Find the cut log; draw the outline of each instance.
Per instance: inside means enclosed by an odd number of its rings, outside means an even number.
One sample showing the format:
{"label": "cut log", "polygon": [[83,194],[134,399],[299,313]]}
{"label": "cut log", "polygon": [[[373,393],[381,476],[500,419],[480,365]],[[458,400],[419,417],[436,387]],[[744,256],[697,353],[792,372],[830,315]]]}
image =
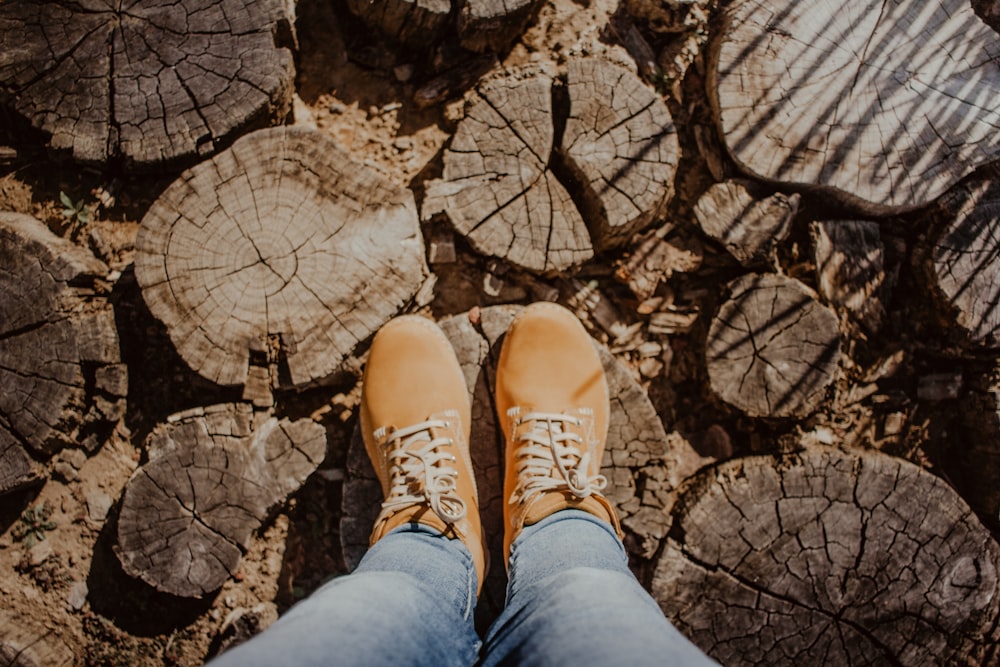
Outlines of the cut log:
{"label": "cut log", "polygon": [[878,224],[870,221],[818,221],[810,224],[819,290],[823,297],[836,308],[845,312],[864,326],[871,333],[878,333],[886,316],[885,308],[891,289],[891,281],[885,270],[884,261],[884,247],[882,243]]}
{"label": "cut log", "polygon": [[672,193],[679,151],[676,133],[669,111],[658,95],[627,69],[600,59],[590,58],[569,61],[567,83],[570,106],[561,145],[562,156],[582,190],[581,208],[598,248],[605,249],[627,241],[634,232],[644,228],[661,216]]}
{"label": "cut log", "polygon": [[878,453],[848,454],[835,449],[818,447],[782,457],[754,457],[730,461],[704,471],[685,485],[675,513],[675,528],[660,556],[652,584],[652,593],[674,625],[719,662],[728,665],[988,664],[999,639],[1000,599],[997,595],[1000,548],[949,484],[911,464]]}
{"label": "cut log", "polygon": [[998,37],[974,12],[969,0],[941,0],[931,3],[905,2],[832,2],[828,0],[738,0],[724,11],[722,30],[712,49],[708,88],[722,136],[734,160],[751,173],[772,181],[818,187],[872,212],[900,211],[926,205],[976,168],[1000,158],[1000,109],[988,102],[1000,96],[1000,75],[995,64],[1000,55]]}
{"label": "cut log", "polygon": [[108,267],[85,250],[51,233],[41,222],[29,216],[0,211],[0,254],[4,264],[0,272],[0,432],[4,433],[5,462],[26,460],[15,451],[23,445],[39,456],[49,456],[67,445],[82,445],[92,450],[100,445],[124,411],[126,383],[97,383],[97,378],[112,370],[124,377],[113,310],[107,299],[98,295],[96,281],[103,281],[109,273]]}
{"label": "cut log", "polygon": [[[164,323],[181,357],[199,374],[221,385],[246,385],[259,404],[261,387],[285,378],[294,386],[328,377],[354,349],[412,298],[428,273],[412,192],[394,185],[372,169],[353,162],[337,145],[320,133],[302,128],[273,128],[243,137],[230,149],[182,174],[156,201],[145,216],[136,241],[136,277],[151,313]],[[267,369],[276,365],[279,372],[249,371],[253,365]]]}
{"label": "cut log", "polygon": [[834,377],[840,358],[838,323],[836,315],[816,300],[812,292],[796,280],[773,274],[749,274],[729,283],[729,299],[721,305],[711,325],[706,344],[707,367],[712,389],[720,398],[752,417],[803,417],[817,408]]}
{"label": "cut log", "polygon": [[224,0],[163,2],[159,0],[137,0],[127,3],[69,3],[49,0],[38,2],[12,2],[0,4],[0,34],[4,34],[4,47],[0,53],[0,98],[49,135],[54,149],[70,150],[77,160],[98,163],[121,159],[128,165],[140,167],[193,159],[210,152],[242,130],[285,118],[290,107],[294,70],[292,55],[285,42],[291,41],[292,24],[280,0]]}
{"label": "cut log", "polygon": [[780,193],[761,198],[751,181],[732,180],[712,185],[699,199],[694,209],[695,216],[705,234],[719,243],[745,267],[775,266],[775,248],[787,237],[801,197],[797,194],[786,196]]}
{"label": "cut log", "polygon": [[391,40],[410,48],[425,50],[439,42],[448,26],[452,7],[451,0],[347,0],[348,9],[370,27],[380,32]]}
{"label": "cut log", "polygon": [[941,463],[971,506],[995,526],[1000,519],[1000,363],[994,361],[992,367],[976,374],[969,381],[969,391],[963,395],[959,405],[960,422],[963,428],[960,436],[953,436],[952,446],[948,448],[947,457]]}
{"label": "cut log", "polygon": [[24,446],[5,428],[0,430],[0,496],[25,488],[39,481],[42,477],[41,471],[28,454]]}
{"label": "cut log", "polygon": [[951,219],[946,228],[934,245],[931,258],[931,271],[939,297],[962,337],[973,345],[994,348],[1000,345],[1000,262],[997,255],[1000,250],[1000,184],[990,181],[980,181],[957,189],[944,198],[943,204]]}
{"label": "cut log", "polygon": [[137,470],[127,484],[118,523],[118,556],[125,572],[168,594],[196,599],[218,589],[235,571],[252,534],[273,509],[298,488],[325,457],[326,437],[323,427],[307,418],[296,421],[256,416],[247,404],[227,404],[174,415],[152,432],[146,444],[149,461]]}
{"label": "cut log", "polygon": [[464,48],[478,52],[490,51],[499,52],[505,51],[523,32],[529,22],[536,14],[542,3],[542,0],[464,0],[458,15],[458,25],[459,43]]}
{"label": "cut log", "polygon": [[702,246],[697,239],[679,235],[667,238],[675,225],[668,224],[644,235],[626,261],[615,272],[616,278],[628,284],[629,288],[639,301],[645,301],[653,296],[659,284],[670,279],[674,272],[687,273],[696,271],[700,268],[703,258]]}
{"label": "cut log", "polygon": [[[614,503],[629,537],[629,543],[644,557],[652,557],[670,526],[669,507],[679,483],[702,462],[687,442],[667,435],[659,418],[643,389],[635,381],[629,371],[602,346],[597,344],[607,376],[613,405],[602,471],[608,479],[607,497]],[[471,451],[477,479],[482,518],[494,566],[488,575],[483,600],[495,616],[504,604],[505,572],[495,564],[502,563],[503,507],[503,462],[504,444],[492,407],[496,365],[504,333],[520,308],[509,306],[484,308],[476,325],[464,314],[442,320],[441,326],[453,344],[464,371],[473,401]],[[355,434],[348,456],[347,478],[344,489],[341,534],[347,567],[356,567],[368,546],[368,538],[381,501],[381,491],[364,449],[360,433]]]}
{"label": "cut log", "polygon": [[15,610],[13,605],[4,605],[12,608],[0,610],[0,665],[7,667],[42,667],[57,666],[62,667],[74,664],[79,661],[78,651],[74,650],[75,639],[70,631],[61,624],[46,623],[33,614]]}
{"label": "cut log", "polygon": [[[596,250],[610,249],[656,219],[670,194],[678,150],[672,122],[664,104],[633,74],[616,65],[592,58],[570,63],[568,83],[569,109],[553,108],[553,81],[546,76],[522,70],[479,86],[444,156],[443,178],[429,182],[422,214],[426,221],[441,213],[482,253],[502,258],[534,272],[561,271],[588,260]],[[564,137],[559,137],[555,129],[565,123]],[[583,193],[575,203],[569,192]],[[554,156],[556,141],[561,148]]]}

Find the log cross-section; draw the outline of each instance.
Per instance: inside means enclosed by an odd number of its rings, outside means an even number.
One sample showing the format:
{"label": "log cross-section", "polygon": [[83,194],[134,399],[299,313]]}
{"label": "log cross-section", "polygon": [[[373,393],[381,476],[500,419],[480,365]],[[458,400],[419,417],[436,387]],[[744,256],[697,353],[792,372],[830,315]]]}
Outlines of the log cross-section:
{"label": "log cross-section", "polygon": [[929,2],[810,0],[737,0],[726,8],[712,50],[708,91],[725,144],[735,161],[751,173],[773,181],[819,187],[864,208],[881,212],[911,209],[929,203],[977,167],[1000,158],[1000,109],[994,102],[1000,94],[1000,43],[995,32],[976,15],[969,0],[936,0]]}
{"label": "log cross-section", "polygon": [[778,457],[751,457],[730,461],[705,470],[687,482],[676,505],[674,529],[659,556],[651,592],[675,625],[723,665],[858,665],[995,664],[1000,622],[1000,548],[972,511],[947,483],[912,464],[878,453],[847,454],[832,448],[816,448]]}
{"label": "log cross-section", "polygon": [[69,150],[77,160],[100,163],[118,158],[135,167],[190,160],[211,152],[236,131],[282,119],[289,110],[294,72],[292,54],[286,43],[291,40],[291,23],[281,0],[179,0],[170,3],[159,0],[83,0],[76,2],[43,0],[0,3],[0,102],[6,102],[50,136],[52,148]]}
{"label": "log cross-section", "polygon": [[277,371],[263,379],[278,387],[285,376],[281,369],[287,364],[287,382],[299,386],[332,374],[357,343],[370,336],[416,293],[427,273],[417,214],[411,191],[395,186],[373,169],[353,162],[342,149],[317,131],[276,127],[244,136],[230,149],[182,174],[156,201],[145,216],[136,241],[136,277],[150,311],[164,323],[179,354],[197,372],[220,385],[247,385],[253,367],[266,369],[277,364]]}

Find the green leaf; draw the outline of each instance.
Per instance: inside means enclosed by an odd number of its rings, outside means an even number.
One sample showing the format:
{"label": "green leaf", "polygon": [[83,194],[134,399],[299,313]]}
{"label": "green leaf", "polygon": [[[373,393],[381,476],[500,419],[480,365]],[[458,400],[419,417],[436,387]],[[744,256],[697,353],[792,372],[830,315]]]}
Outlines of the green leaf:
{"label": "green leaf", "polygon": [[60,201],[69,209],[75,209],[71,198],[64,192],[60,190]]}

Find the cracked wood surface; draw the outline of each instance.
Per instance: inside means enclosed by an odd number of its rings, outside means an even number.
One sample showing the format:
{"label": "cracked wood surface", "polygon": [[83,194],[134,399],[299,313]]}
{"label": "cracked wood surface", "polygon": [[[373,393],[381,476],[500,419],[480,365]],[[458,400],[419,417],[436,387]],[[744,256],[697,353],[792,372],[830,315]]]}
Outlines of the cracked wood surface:
{"label": "cracked wood surface", "polygon": [[834,377],[840,358],[838,320],[832,311],[818,302],[811,291],[796,280],[773,274],[749,274],[735,280],[728,286],[729,298],[721,305],[712,322],[706,343],[707,368],[712,389],[720,398],[752,417],[803,417],[817,408]]}
{"label": "cracked wood surface", "polygon": [[823,665],[861,665],[992,664],[997,660],[1000,548],[961,498],[945,482],[908,462],[876,453],[849,453],[819,447],[779,457],[752,457],[726,462],[705,470],[686,484],[677,505],[674,527],[658,562],[651,589],[664,611],[677,627],[722,664]]}
{"label": "cracked wood surface", "polygon": [[[609,384],[612,411],[601,473],[608,477],[607,497],[615,504],[632,550],[647,558],[655,553],[670,526],[669,508],[676,488],[702,461],[686,441],[668,435],[644,390],[635,382],[628,370],[601,345],[597,344]],[[473,407],[470,440],[471,454],[478,484],[481,515],[492,564],[485,583],[478,611],[480,620],[490,620],[502,610],[505,597],[506,576],[503,567],[503,456],[505,447],[494,410],[495,365],[498,360],[504,332],[521,308],[517,306],[495,306],[481,310],[479,324],[472,324],[467,314],[455,315],[439,322],[455,349],[469,387]],[[380,487],[368,460],[359,431],[355,432],[348,455],[347,476],[344,487],[341,538],[347,567],[353,570],[368,548],[368,538],[382,499]]]}
{"label": "cracked wood surface", "polygon": [[347,7],[367,25],[376,29],[390,39],[410,48],[424,49],[440,40],[448,26],[452,8],[451,0],[347,0]]}
{"label": "cracked wood surface", "polygon": [[465,0],[461,5],[457,18],[457,27],[461,46],[476,52],[492,51],[500,52],[508,48],[524,31],[528,23],[537,13],[542,4],[541,0]]}
{"label": "cracked wood surface", "polygon": [[0,340],[0,494],[37,480],[37,468],[29,454],[45,459],[64,447],[81,446],[92,451],[101,445],[124,412],[128,378],[120,359],[119,341],[111,302],[97,293],[97,283],[106,277],[110,269],[86,250],[57,236],[36,219],[22,214],[0,211]]}
{"label": "cracked wood surface", "polygon": [[950,318],[965,339],[976,346],[995,348],[1000,346],[1000,258],[1000,185],[992,181],[980,181],[957,188],[944,198],[943,205],[952,218],[932,249],[931,272],[939,297],[943,302]]}
{"label": "cracked wood surface", "polygon": [[151,433],[146,443],[149,460],[135,472],[125,488],[118,525],[118,556],[125,571],[160,591],[183,597],[201,597],[218,589],[234,573],[251,536],[274,508],[300,487],[325,457],[326,435],[322,426],[308,419],[292,420],[256,415],[247,404],[224,404],[173,415]]}
{"label": "cracked wood surface", "polygon": [[719,243],[745,267],[774,266],[776,262],[775,254],[777,246],[788,236],[800,199],[798,193],[789,196],[779,193],[766,197],[759,197],[759,189],[750,181],[734,179],[712,185],[699,199],[694,208],[694,213],[699,225],[705,234]]}
{"label": "cracked wood surface", "polygon": [[[559,271],[581,264],[598,252],[627,240],[631,233],[652,222],[661,212],[671,193],[678,149],[672,122],[664,103],[633,74],[616,65],[596,59],[584,59],[570,64],[566,87],[570,109],[553,103],[554,83],[549,77],[524,70],[479,86],[444,156],[443,178],[429,182],[422,214],[426,220],[440,213],[482,253],[499,257],[534,272]],[[580,192],[579,202],[569,193]]]}
{"label": "cracked wood surface", "polygon": [[809,225],[815,259],[818,287],[824,298],[836,308],[860,322],[872,333],[877,333],[887,315],[885,306],[890,296],[892,277],[886,273],[884,262],[885,250],[881,240],[879,225],[871,221],[850,220],[814,221]]}
{"label": "cracked wood surface", "polygon": [[211,0],[207,2],[147,0],[80,0],[76,2],[18,0],[0,4],[0,33],[5,38],[0,53],[0,98],[49,135],[52,148],[68,150],[80,161],[100,163],[121,158],[129,165],[146,166],[204,156],[238,131],[283,118],[289,109],[294,75],[292,52],[284,46],[291,40],[291,24],[279,0]]}
{"label": "cracked wood surface", "polygon": [[752,173],[772,181],[822,187],[842,196],[852,203],[877,211],[912,209],[930,202],[977,167],[1000,157],[1000,112],[994,102],[1000,92],[1000,76],[996,64],[1000,51],[996,33],[977,17],[968,0],[920,2],[805,0],[739,0],[724,11],[722,32],[713,45],[708,91],[724,141],[735,161]]}
{"label": "cracked wood surface", "polygon": [[145,216],[136,241],[136,277],[151,313],[164,323],[179,354],[197,372],[220,385],[246,385],[250,397],[269,403],[266,388],[283,384],[302,385],[334,373],[358,343],[371,335],[414,295],[428,273],[412,192],[394,185],[371,168],[353,162],[333,141],[312,130],[273,128],[242,137],[230,149],[182,174],[156,201]]}

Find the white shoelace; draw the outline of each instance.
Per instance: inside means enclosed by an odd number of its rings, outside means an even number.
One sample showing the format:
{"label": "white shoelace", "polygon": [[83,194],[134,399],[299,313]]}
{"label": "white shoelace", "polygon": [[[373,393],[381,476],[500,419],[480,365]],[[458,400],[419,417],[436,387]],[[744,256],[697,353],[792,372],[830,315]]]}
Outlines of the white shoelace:
{"label": "white shoelace", "polygon": [[[554,490],[568,490],[580,500],[603,490],[607,484],[607,480],[601,473],[591,477],[587,474],[590,462],[590,451],[581,452],[580,447],[584,442],[580,434],[565,430],[566,424],[580,428],[582,420],[571,415],[560,413],[531,412],[519,417],[520,407],[508,409],[508,416],[514,419],[514,428],[531,421],[531,428],[518,436],[518,441],[523,444],[518,451],[515,463],[518,480],[517,486],[509,501],[512,504],[526,501],[539,492]],[[559,471],[561,479],[552,475],[553,466]]]}
{"label": "white shoelace", "polygon": [[[458,472],[454,467],[445,464],[456,462],[456,457],[442,449],[454,444],[453,439],[446,437],[432,438],[430,428],[448,428],[449,422],[442,420],[430,420],[389,432],[385,427],[378,429],[373,434],[377,441],[388,436],[383,445],[390,449],[388,456],[391,477],[388,495],[382,506],[383,512],[397,510],[412,505],[427,502],[435,513],[446,523],[456,523],[465,517],[467,509],[465,503],[456,493]],[[423,441],[423,446],[416,446]]]}

